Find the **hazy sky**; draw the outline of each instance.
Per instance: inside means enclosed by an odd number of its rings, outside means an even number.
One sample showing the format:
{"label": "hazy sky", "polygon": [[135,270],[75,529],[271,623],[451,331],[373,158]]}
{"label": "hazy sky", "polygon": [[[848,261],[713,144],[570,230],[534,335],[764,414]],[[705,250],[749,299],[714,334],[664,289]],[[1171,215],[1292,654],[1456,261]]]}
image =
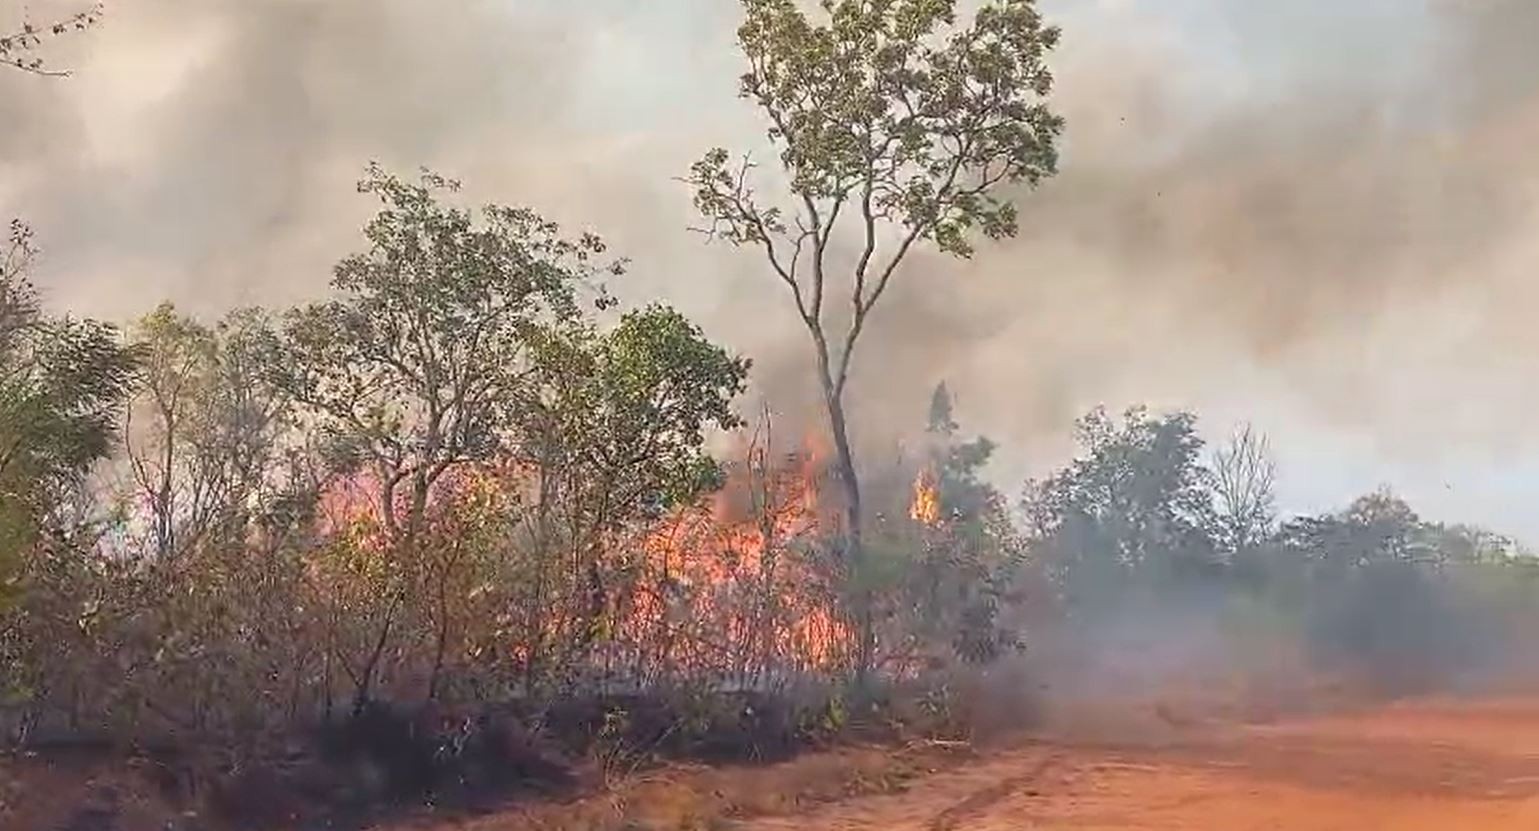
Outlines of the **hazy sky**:
{"label": "hazy sky", "polygon": [[[1214,433],[1248,417],[1271,435],[1280,457],[1285,507],[1320,511],[1388,482],[1431,517],[1480,521],[1539,540],[1539,512],[1529,508],[1539,482],[1539,339],[1534,326],[1539,280],[1539,3],[1522,0],[1056,0],[1044,6],[1065,31],[1055,101],[1069,120],[1061,177],[1022,199],[1023,235],[964,264],[929,255],[914,260],[858,359],[857,410],[865,436],[888,436],[920,421],[931,385],[944,378],[958,391],[961,421],[1005,445],[994,475],[1006,488],[1065,459],[1072,418],[1095,403],[1194,407]],[[688,192],[672,179],[711,145],[749,146],[760,129],[752,110],[735,98],[734,1],[711,0],[112,0],[101,27],[47,52],[77,73],[65,81],[0,72],[0,215],[28,218],[47,251],[37,277],[55,307],[122,320],[165,298],[212,316],[235,303],[287,304],[324,293],[331,263],[358,245],[357,229],[372,207],[350,187],[370,158],[407,171],[424,164],[466,181],[468,199],[530,205],[571,226],[598,230],[636,265],[616,290],[632,302],[662,296],[758,362],[759,388],[785,410],[805,406],[803,337],[775,284],[751,255],[705,245],[691,233]],[[73,0],[0,0],[0,21],[58,16],[81,5]]]}

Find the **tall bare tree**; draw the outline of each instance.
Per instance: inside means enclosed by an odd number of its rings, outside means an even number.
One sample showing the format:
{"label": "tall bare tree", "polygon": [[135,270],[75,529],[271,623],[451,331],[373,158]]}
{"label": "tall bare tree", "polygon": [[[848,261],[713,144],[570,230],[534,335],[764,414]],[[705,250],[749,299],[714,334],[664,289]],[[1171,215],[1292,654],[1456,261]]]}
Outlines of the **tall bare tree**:
{"label": "tall bare tree", "polygon": [[1267,437],[1247,423],[1236,430],[1226,443],[1214,451],[1212,468],[1218,543],[1231,552],[1242,551],[1261,543],[1271,532],[1276,519],[1274,490],[1276,477],[1276,469]]}
{"label": "tall bare tree", "polygon": [[[760,250],[774,275],[786,285],[812,343],[844,497],[846,565],[859,573],[863,551],[861,494],[846,414],[846,394],[856,348],[870,316],[915,247],[927,243],[953,256],[969,257],[977,233],[993,240],[1012,236],[1018,228],[1013,184],[1033,185],[1056,171],[1055,142],[1064,124],[1046,105],[1052,79],[1043,59],[1058,41],[1058,30],[1044,23],[1032,0],[992,0],[978,10],[969,25],[958,24],[955,0],[823,0],[810,16],[796,0],[742,0],[746,18],[737,35],[749,69],[741,78],[741,93],[765,116],[784,179],[780,198],[765,198],[750,180],[754,164],[718,148],[708,153],[686,177],[711,237]],[[862,610],[861,670],[869,668],[873,647],[868,608]]]}

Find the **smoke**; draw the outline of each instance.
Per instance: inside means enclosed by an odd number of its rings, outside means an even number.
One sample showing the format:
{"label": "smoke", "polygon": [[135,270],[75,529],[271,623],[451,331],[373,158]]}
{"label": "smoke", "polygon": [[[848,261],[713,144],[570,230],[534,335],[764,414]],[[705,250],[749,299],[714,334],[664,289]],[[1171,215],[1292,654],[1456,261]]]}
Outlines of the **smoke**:
{"label": "smoke", "polygon": [[[1065,30],[1056,103],[1069,119],[1062,174],[1022,200],[1022,236],[961,264],[929,253],[916,258],[879,313],[858,357],[854,392],[862,440],[873,448],[922,425],[929,388],[944,377],[958,394],[960,420],[1002,442],[996,477],[1006,486],[1063,458],[1071,419],[1096,402],[1194,407],[1213,423],[1255,417],[1283,453],[1284,503],[1304,509],[1327,508],[1387,478],[1425,509],[1539,534],[1524,503],[1533,475],[1490,475],[1538,437],[1527,421],[1536,362],[1526,311],[1536,298],[1539,107],[1539,9],[1522,0],[1259,4],[1234,0],[1061,0],[1046,7]],[[469,200],[531,205],[571,227],[598,230],[637,266],[615,289],[630,301],[664,297],[755,361],[759,392],[793,420],[815,410],[805,339],[782,292],[751,253],[702,244],[679,176],[707,147],[753,145],[761,126],[735,96],[734,3],[713,0],[634,5],[623,0],[432,3],[392,0],[116,0],[98,29],[56,45],[50,62],[77,70],[68,81],[0,73],[0,212],[28,217],[48,250],[38,278],[55,306],[121,320],[167,297],[207,315],[237,303],[287,304],[323,293],[331,264],[358,245],[357,229],[372,207],[350,185],[370,158],[404,171],[424,164],[466,181]],[[68,0],[48,0],[29,9],[38,19],[72,9]]]}
{"label": "smoke", "polygon": [[1238,418],[1258,418],[1283,453],[1284,484],[1288,507],[1320,509],[1391,477],[1420,505],[1485,521],[1530,524],[1516,504],[1493,510],[1491,466],[1512,464],[1511,450],[1535,440],[1526,415],[1536,402],[1521,378],[1535,370],[1530,321],[1539,162],[1529,150],[1539,138],[1539,58],[1514,33],[1539,31],[1533,5],[1514,2],[1446,4],[1255,4],[1205,2],[1162,5],[1123,2],[1062,14],[1067,40],[1058,65],[1060,104],[1070,123],[1062,174],[1022,200],[1022,236],[945,279],[944,291],[908,289],[909,312],[887,318],[894,341],[918,331],[946,345],[929,358],[931,372],[950,377],[962,400],[961,413],[994,435],[1024,438],[1014,469],[1035,471],[1064,457],[1067,438],[1061,426],[1097,402],[1193,407],[1221,430]]}

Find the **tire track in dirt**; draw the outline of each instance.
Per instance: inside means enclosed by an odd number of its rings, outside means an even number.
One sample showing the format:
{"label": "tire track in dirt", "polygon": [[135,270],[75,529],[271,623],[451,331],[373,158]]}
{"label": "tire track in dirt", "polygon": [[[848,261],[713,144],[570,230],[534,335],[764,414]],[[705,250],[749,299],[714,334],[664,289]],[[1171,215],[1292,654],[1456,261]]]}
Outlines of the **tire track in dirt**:
{"label": "tire track in dirt", "polygon": [[937,814],[926,827],[926,831],[953,831],[966,821],[986,813],[989,809],[1039,780],[1061,761],[1061,755],[1056,753],[1048,756],[1024,774],[1009,778],[975,792]]}

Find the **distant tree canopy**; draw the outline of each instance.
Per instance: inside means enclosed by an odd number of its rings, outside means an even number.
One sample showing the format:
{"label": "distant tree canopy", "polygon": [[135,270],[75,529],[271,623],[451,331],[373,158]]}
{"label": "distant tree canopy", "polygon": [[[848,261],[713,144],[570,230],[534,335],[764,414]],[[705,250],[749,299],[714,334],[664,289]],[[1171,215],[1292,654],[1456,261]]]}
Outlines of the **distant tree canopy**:
{"label": "distant tree canopy", "polygon": [[1023,504],[1028,548],[1057,591],[1070,618],[1092,623],[1131,614],[1127,625],[1138,626],[1138,613],[1197,605],[1209,610],[1239,599],[1268,610],[1273,626],[1284,620],[1320,667],[1357,674],[1398,693],[1424,689],[1511,648],[1511,623],[1534,611],[1539,561],[1522,555],[1512,539],[1473,527],[1428,522],[1386,488],[1364,495],[1341,511],[1275,521],[1271,490],[1275,473],[1264,436],[1245,426],[1206,461],[1194,414],[1179,412],[1156,416],[1134,407],[1118,422],[1097,408],[1079,422],[1080,454],[1062,470],[1027,486]]}
{"label": "distant tree canopy", "polygon": [[1068,467],[1042,480],[1028,484],[1024,505],[1029,529],[1045,561],[1056,571],[1069,594],[1084,594],[1103,587],[1115,587],[1136,578],[1142,580],[1209,571],[1218,564],[1217,547],[1213,538],[1214,512],[1195,417],[1187,412],[1156,416],[1141,407],[1127,410],[1120,424],[1100,408],[1080,419],[1077,430],[1082,453]]}
{"label": "distant tree canopy", "polygon": [[1140,576],[1213,573],[1237,567],[1241,572],[1291,570],[1323,577],[1377,564],[1396,563],[1429,567],[1508,561],[1517,547],[1512,539],[1473,527],[1424,522],[1406,502],[1385,489],[1366,494],[1338,513],[1293,517],[1276,526],[1271,491],[1275,472],[1263,437],[1245,426],[1206,463],[1194,414],[1182,412],[1156,416],[1141,408],[1132,408],[1119,423],[1098,408],[1079,421],[1080,455],[1063,470],[1027,486],[1023,506],[1035,548],[1066,586],[1119,586]]}

